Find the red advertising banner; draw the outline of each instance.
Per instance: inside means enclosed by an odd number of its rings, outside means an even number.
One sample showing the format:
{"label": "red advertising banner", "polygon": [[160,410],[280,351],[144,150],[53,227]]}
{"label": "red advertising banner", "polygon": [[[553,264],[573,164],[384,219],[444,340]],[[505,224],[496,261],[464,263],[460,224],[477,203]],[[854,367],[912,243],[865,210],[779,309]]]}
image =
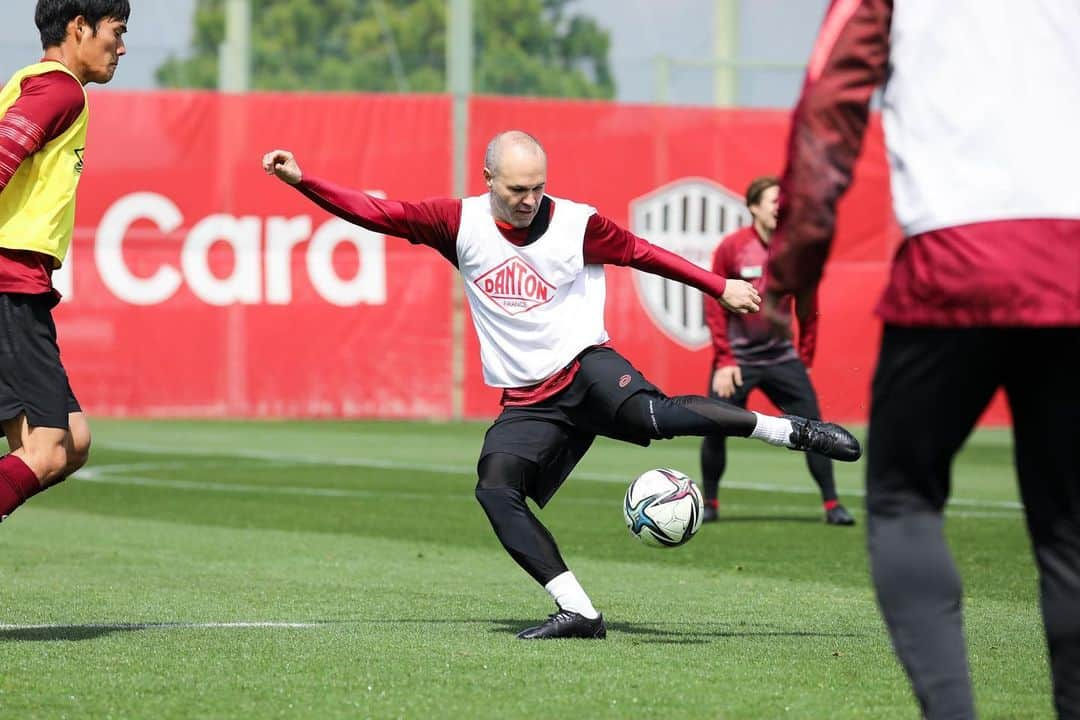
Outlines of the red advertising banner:
{"label": "red advertising banner", "polygon": [[306,171],[391,196],[445,195],[449,192],[448,103],[439,97],[295,95],[224,96],[208,93],[95,94],[91,99],[92,119],[77,215],[77,234],[68,264],[57,280],[66,298],[57,312],[58,334],[75,390],[88,412],[108,415],[446,417],[450,412],[450,306],[453,290],[451,269],[441,258],[330,217],[297,192],[261,173],[261,154],[277,146],[294,150]]}
{"label": "red advertising banner", "polygon": [[[443,96],[260,94],[237,96],[198,92],[98,93],[91,97],[91,125],[72,253],[55,280],[66,298],[56,313],[61,347],[76,392],[89,413],[105,415],[444,418],[452,415],[454,394],[452,304],[459,291],[453,269],[436,253],[341,222],[260,170],[260,156],[276,146],[292,150],[307,173],[389,197],[411,199],[450,195],[450,100]],[[471,103],[470,193],[482,193],[482,156],[491,135],[515,126],[539,136],[549,154],[549,191],[587,204],[622,225],[705,266],[720,237],[746,217],[740,196],[753,176],[780,173],[787,130],[785,112],[676,108],[526,99],[478,98]],[[880,128],[872,128],[852,187],[841,207],[838,238],[821,293],[822,319],[814,377],[828,418],[864,421],[879,326],[872,313],[898,235],[889,210],[888,179]],[[711,359],[696,292],[625,268],[609,268],[607,322],[613,343],[654,382],[672,394],[703,392]],[[468,417],[493,417],[498,411],[498,393],[482,385],[476,339],[470,327],[465,334],[464,410]],[[987,417],[994,423],[1008,420],[999,402]]]}

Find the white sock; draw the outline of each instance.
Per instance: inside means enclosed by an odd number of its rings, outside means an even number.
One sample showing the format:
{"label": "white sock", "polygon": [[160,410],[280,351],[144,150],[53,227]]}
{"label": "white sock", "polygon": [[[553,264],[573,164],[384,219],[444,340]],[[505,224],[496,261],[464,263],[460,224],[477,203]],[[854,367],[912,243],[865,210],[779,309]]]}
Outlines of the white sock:
{"label": "white sock", "polygon": [[784,418],[767,415],[755,412],[757,423],[750,437],[762,440],[770,444],[788,447],[793,447],[789,437],[793,431],[792,423]]}
{"label": "white sock", "polygon": [[596,619],[599,615],[587,595],[571,571],[567,571],[557,576],[546,584],[545,588],[555,601],[558,606],[562,609],[578,613],[589,619]]}

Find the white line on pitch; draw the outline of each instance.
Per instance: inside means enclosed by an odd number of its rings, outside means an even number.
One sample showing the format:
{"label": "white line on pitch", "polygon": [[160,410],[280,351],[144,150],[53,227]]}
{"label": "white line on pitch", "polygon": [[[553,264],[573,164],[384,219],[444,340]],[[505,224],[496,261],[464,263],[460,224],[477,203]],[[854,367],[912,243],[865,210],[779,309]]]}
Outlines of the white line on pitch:
{"label": "white line on pitch", "polygon": [[[99,470],[96,474],[81,470],[77,477],[83,481],[105,484],[161,488],[169,489],[237,493],[294,495],[314,497],[343,497],[360,498],[391,497],[403,499],[430,501],[431,496],[427,494],[387,489],[374,490],[250,484],[240,483],[218,483],[202,481],[173,480],[103,473]],[[813,512],[813,506],[777,505],[762,505],[735,503],[725,503],[722,509],[739,511],[735,516],[753,516],[771,513],[790,515],[795,518]],[[994,519],[1017,519],[1017,512],[1009,510],[954,510],[949,515],[959,517],[980,517]],[[596,498],[574,498],[574,503],[609,507],[612,500]],[[474,502],[472,494],[451,494],[442,499]],[[118,469],[124,466],[115,465],[110,469]]]}
{"label": "white line on pitch", "polygon": [[237,622],[171,622],[127,623],[48,624],[0,624],[0,631],[59,630],[110,630],[117,631],[167,629],[219,629],[242,628],[310,628],[323,627],[329,623],[314,623],[259,621],[239,621]]}
{"label": "white line on pitch", "polygon": [[[446,464],[430,464],[368,458],[346,458],[256,450],[234,449],[207,450],[182,447],[165,447],[149,444],[107,441],[98,443],[98,447],[149,454],[209,457],[227,457],[269,461],[349,467],[357,467],[396,470],[411,470],[441,474],[475,475],[475,467]],[[799,487],[774,484],[733,481],[724,481],[723,486],[730,489],[795,494],[818,494],[817,487]],[[1000,510],[1022,510],[1022,505],[1016,501],[1003,501],[983,500],[953,497],[949,500],[949,505]],[[572,479],[624,484],[629,481],[626,475],[577,471],[572,474]],[[856,497],[864,496],[862,489],[849,489],[844,491],[845,495]],[[82,470],[76,477],[83,476],[86,470]]]}

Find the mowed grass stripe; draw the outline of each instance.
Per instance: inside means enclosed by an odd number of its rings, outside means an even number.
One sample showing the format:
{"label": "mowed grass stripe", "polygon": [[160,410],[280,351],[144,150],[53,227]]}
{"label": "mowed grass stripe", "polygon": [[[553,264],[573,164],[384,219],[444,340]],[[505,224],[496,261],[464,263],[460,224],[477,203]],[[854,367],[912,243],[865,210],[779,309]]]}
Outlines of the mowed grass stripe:
{"label": "mowed grass stripe", "polygon": [[[730,443],[729,479],[778,486],[781,491],[722,489],[724,518],[678,551],[649,551],[628,537],[620,517],[621,484],[644,468],[666,465],[693,470],[698,445],[692,440],[658,444],[646,449],[599,440],[580,469],[620,481],[570,481],[543,514],[569,562],[611,624],[608,642],[521,644],[512,633],[551,612],[550,599],[502,552],[472,494],[472,468],[484,426],[412,423],[105,422],[95,424],[96,447],[87,481],[74,480],[35,499],[0,528],[0,622],[13,627],[0,631],[0,718],[105,717],[531,718],[538,717],[634,718],[657,715],[730,718],[910,718],[918,714],[878,617],[866,566],[864,529],[826,528],[813,494],[793,495],[789,487],[815,492],[799,456],[745,441]],[[992,506],[967,511],[1012,516],[991,521],[952,511],[947,529],[965,581],[968,637],[980,710],[984,717],[1051,718],[1046,661],[1037,610],[1035,577],[1019,512]],[[1016,501],[1002,433],[980,434],[957,462],[958,493],[977,501]],[[237,457],[236,450],[310,455],[318,463]],[[861,485],[862,463],[836,466],[842,489]],[[427,466],[427,470],[349,465],[356,458]],[[112,442],[148,444],[154,453],[118,450]],[[228,627],[236,623],[270,623],[268,627]]]}
{"label": "mowed grass stripe", "polygon": [[[454,475],[475,476],[475,465],[463,465],[424,463],[369,457],[330,457],[319,454],[247,449],[217,450],[207,451],[196,448],[177,448],[175,444],[166,446],[110,440],[98,444],[105,449],[152,456],[156,455],[219,458],[227,457],[250,460],[300,464],[392,470]],[[729,489],[818,495],[818,489],[807,481],[799,485],[745,481],[726,479],[723,486]],[[1020,510],[1023,506],[1016,500],[994,500],[970,497],[952,496],[949,505],[1010,510]],[[627,484],[633,476],[625,473],[601,472],[577,469],[572,476],[572,480]],[[740,447],[733,455],[752,452],[759,456],[754,461],[757,472],[766,473],[769,468],[763,466],[763,460],[774,454],[784,455],[779,449],[760,447]],[[844,488],[845,496],[864,497],[862,488]],[[655,450],[658,461],[664,458],[659,445]],[[695,478],[697,473],[692,470],[690,475]]]}
{"label": "mowed grass stripe", "polygon": [[[79,472],[75,479],[87,482],[117,485],[139,486],[180,490],[234,493],[259,493],[323,497],[360,498],[391,497],[402,499],[428,501],[437,497],[432,493],[383,489],[373,490],[303,486],[292,486],[161,479],[127,474],[129,469],[176,469],[186,467],[180,463],[130,463],[88,468]],[[954,510],[950,514],[955,517],[974,517],[990,519],[1017,520],[1018,504],[959,500],[957,504],[979,507],[1004,508],[998,512]],[[807,505],[753,505],[734,503],[724,503],[724,513],[747,511],[805,515],[808,509]],[[812,491],[760,484],[729,483],[724,487],[732,489],[805,495]],[[572,503],[611,506],[609,499],[575,498]],[[454,501],[476,502],[470,494],[438,495],[442,499]],[[606,482],[621,482],[620,478],[580,476],[574,475],[579,479]],[[205,470],[205,466],[193,463],[189,467],[193,470]],[[409,467],[399,468],[390,468],[400,471],[415,469]],[[446,474],[464,474],[449,470]]]}
{"label": "mowed grass stripe", "polygon": [[[32,510],[18,520],[7,548],[7,563],[17,566],[0,591],[4,607],[17,609],[18,623],[84,625],[26,637],[25,631],[0,630],[5,671],[0,679],[0,712],[9,717],[47,717],[60,714],[180,717],[627,717],[672,713],[695,717],[912,717],[913,709],[867,588],[854,593],[827,580],[777,580],[730,568],[687,566],[650,567],[646,575],[633,552],[624,560],[583,559],[574,565],[612,625],[607,643],[523,644],[512,639],[512,632],[548,612],[549,600],[499,552],[404,539],[392,540],[261,529],[192,527],[170,522],[99,518],[74,512]],[[976,602],[969,617],[981,630],[970,632],[982,708],[989,717],[1047,717],[1036,614],[1030,603]],[[197,626],[235,622],[317,624],[317,628],[247,628],[241,633]]]}
{"label": "mowed grass stripe", "polygon": [[[164,463],[158,470],[136,474],[137,488],[123,482],[73,483],[34,500],[38,506],[76,509],[106,515],[140,517],[225,526],[240,525],[392,538],[403,536],[467,546],[498,548],[485,517],[473,497],[473,475],[255,460],[236,461],[211,455],[149,456],[100,448],[88,473],[124,474],[115,466],[150,461]],[[830,572],[836,585],[853,588],[866,585],[863,529],[825,528],[817,498],[806,493],[804,510],[790,500],[794,495],[738,490],[724,486],[722,522],[705,528],[690,546],[672,554],[641,554],[639,562],[650,564],[710,564],[725,558],[771,577],[805,578],[819,572]],[[557,537],[570,565],[583,557],[616,558],[636,548],[624,529],[621,513],[622,483],[582,482],[573,477],[541,516]],[[1002,550],[1021,563],[1020,571],[995,577],[975,575],[970,587],[997,599],[1031,594],[1032,576],[1019,512],[1007,511],[1013,518],[994,515],[990,524],[978,512],[950,514],[949,533],[970,538],[973,545],[957,547],[958,559],[982,564]],[[595,450],[603,460],[627,446],[598,443]],[[761,446],[763,451],[797,461],[799,455]],[[766,466],[756,475],[771,484],[778,479]],[[318,438],[323,423],[304,429],[304,437]],[[258,423],[236,435],[254,434],[263,427]],[[454,434],[458,428],[436,426],[438,432]],[[403,438],[387,445],[402,445],[419,438]]]}

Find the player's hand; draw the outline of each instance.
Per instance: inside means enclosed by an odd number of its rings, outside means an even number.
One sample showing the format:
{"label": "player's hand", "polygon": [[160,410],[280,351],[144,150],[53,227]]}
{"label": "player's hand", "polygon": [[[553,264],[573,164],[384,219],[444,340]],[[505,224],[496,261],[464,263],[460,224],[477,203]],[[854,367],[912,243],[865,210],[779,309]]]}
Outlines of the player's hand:
{"label": "player's hand", "polygon": [[738,279],[727,279],[725,289],[718,301],[728,310],[740,314],[745,314],[759,311],[761,298],[753,286],[748,282]]}
{"label": "player's hand", "polygon": [[274,175],[286,183],[294,185],[299,183],[302,178],[302,172],[292,152],[285,150],[276,149],[264,154],[262,161],[263,170],[269,175]]}
{"label": "player's hand", "polygon": [[734,394],[736,387],[741,387],[743,382],[739,365],[718,367],[714,372],[712,380],[712,389],[715,394],[723,398],[729,398]]}

